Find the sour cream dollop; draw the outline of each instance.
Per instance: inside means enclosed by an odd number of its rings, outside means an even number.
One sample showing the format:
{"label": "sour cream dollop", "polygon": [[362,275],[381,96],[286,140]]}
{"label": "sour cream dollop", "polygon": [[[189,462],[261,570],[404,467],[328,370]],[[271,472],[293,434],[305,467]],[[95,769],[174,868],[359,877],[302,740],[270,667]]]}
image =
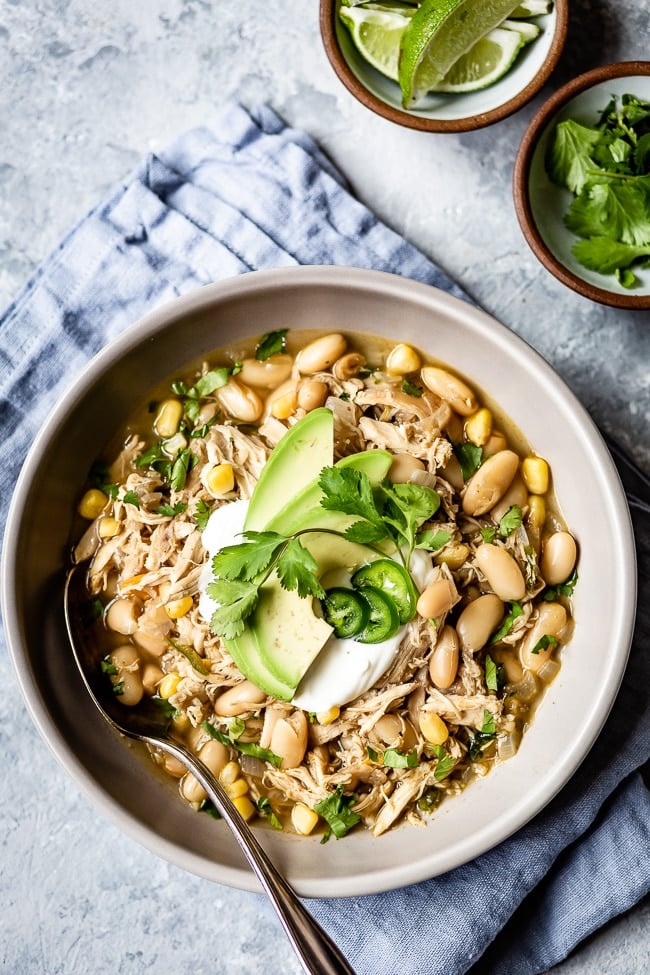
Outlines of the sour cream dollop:
{"label": "sour cream dollop", "polygon": [[[404,626],[392,637],[379,643],[365,644],[351,639],[329,638],[303,678],[292,700],[293,704],[307,711],[320,712],[344,705],[367,691],[389,668],[397,653],[406,631]],[[207,594],[207,587],[212,580],[212,559],[223,547],[240,543],[249,501],[238,500],[221,506],[212,513],[202,535],[202,542],[209,556],[199,582],[200,591],[199,614],[208,624],[218,604]],[[414,551],[411,560],[411,573],[419,590],[425,589],[431,575],[431,560],[424,552]],[[345,569],[328,573],[323,582],[327,587],[350,584],[350,575]]]}

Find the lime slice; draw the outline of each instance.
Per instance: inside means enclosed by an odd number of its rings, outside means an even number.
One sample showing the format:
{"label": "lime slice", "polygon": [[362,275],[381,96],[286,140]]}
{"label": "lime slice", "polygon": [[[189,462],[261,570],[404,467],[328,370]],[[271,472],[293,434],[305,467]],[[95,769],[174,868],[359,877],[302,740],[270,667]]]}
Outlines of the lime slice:
{"label": "lime slice", "polygon": [[340,18],[350,32],[353,43],[364,59],[377,70],[390,79],[398,82],[398,62],[401,39],[407,25],[415,12],[415,8],[396,4],[383,4],[373,3],[363,7],[350,7],[342,6],[339,11]]}
{"label": "lime slice", "polygon": [[422,95],[436,87],[448,74],[455,62],[479,40],[502,22],[518,4],[516,0],[423,0],[405,29],[402,37],[399,61],[399,79],[404,107],[411,107]]}
{"label": "lime slice", "polygon": [[519,32],[507,29],[496,28],[474,44],[469,51],[458,59],[444,79],[436,85],[434,91],[455,94],[471,92],[485,88],[500,79],[510,69],[525,41]]}

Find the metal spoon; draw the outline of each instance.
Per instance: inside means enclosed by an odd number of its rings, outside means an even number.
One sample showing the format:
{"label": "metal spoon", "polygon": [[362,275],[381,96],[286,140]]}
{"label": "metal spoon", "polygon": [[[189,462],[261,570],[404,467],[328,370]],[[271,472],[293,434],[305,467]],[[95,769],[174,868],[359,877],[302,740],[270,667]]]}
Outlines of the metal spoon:
{"label": "metal spoon", "polygon": [[171,737],[169,730],[170,719],[148,698],[135,708],[128,708],[120,705],[98,664],[97,655],[89,643],[83,622],[82,604],[88,599],[84,586],[84,566],[76,565],[68,573],[64,593],[64,607],[66,626],[74,656],[86,688],[102,716],[120,734],[155,746],[176,757],[198,780],[229,827],[270,900],[305,972],[309,975],[355,975],[353,970],[335,945],[302,904],[293,889],[278,872],[215,776],[184,744]]}

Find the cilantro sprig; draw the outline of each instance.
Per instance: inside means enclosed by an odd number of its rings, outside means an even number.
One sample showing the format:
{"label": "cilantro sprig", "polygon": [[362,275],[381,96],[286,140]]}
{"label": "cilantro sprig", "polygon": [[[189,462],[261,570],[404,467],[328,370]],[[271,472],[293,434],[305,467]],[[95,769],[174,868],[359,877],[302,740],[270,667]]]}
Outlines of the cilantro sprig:
{"label": "cilantro sprig", "polygon": [[326,842],[332,833],[338,839],[344,837],[362,818],[351,809],[357,798],[353,795],[349,796],[344,794],[343,788],[340,784],[335,791],[331,793],[323,800],[312,808],[327,822],[327,830],[321,842]]}
{"label": "cilantro sprig", "polygon": [[634,287],[639,281],[631,268],[650,264],[650,104],[631,94],[625,94],[620,98],[612,97],[595,127],[584,126],[571,119],[558,123],[546,157],[546,170],[554,182],[569,189],[574,195],[565,218],[565,224],[579,239],[573,247],[573,254],[582,265],[601,274],[615,274],[622,287]]}

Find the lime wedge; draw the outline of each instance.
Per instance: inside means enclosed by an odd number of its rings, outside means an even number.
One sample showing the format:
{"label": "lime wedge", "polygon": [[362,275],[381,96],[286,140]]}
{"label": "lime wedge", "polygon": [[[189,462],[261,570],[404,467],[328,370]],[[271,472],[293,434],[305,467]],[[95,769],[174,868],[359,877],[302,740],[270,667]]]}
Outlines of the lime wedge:
{"label": "lime wedge", "polygon": [[398,62],[401,39],[407,25],[415,12],[415,8],[396,4],[385,4],[373,3],[363,7],[356,6],[352,7],[340,6],[339,15],[341,20],[349,30],[354,45],[365,60],[377,70],[390,79],[398,82]]}
{"label": "lime wedge", "polygon": [[505,19],[499,26],[502,28],[519,32],[521,35],[525,44],[531,43],[541,34],[542,28],[536,24],[520,20]]}
{"label": "lime wedge", "polygon": [[398,78],[402,92],[402,100],[405,107],[412,107],[419,97],[436,87],[448,74],[455,62],[479,40],[502,22],[518,5],[517,0],[439,0],[423,0],[404,31],[401,42],[398,69]]}
{"label": "lime wedge", "polygon": [[553,0],[522,0],[509,16],[515,18],[525,18],[541,16],[550,13],[553,7]]}
{"label": "lime wedge", "polygon": [[465,93],[480,90],[499,80],[511,67],[525,42],[523,37],[518,31],[496,28],[474,44],[469,51],[458,59],[444,79],[436,85],[434,91],[455,94]]}

